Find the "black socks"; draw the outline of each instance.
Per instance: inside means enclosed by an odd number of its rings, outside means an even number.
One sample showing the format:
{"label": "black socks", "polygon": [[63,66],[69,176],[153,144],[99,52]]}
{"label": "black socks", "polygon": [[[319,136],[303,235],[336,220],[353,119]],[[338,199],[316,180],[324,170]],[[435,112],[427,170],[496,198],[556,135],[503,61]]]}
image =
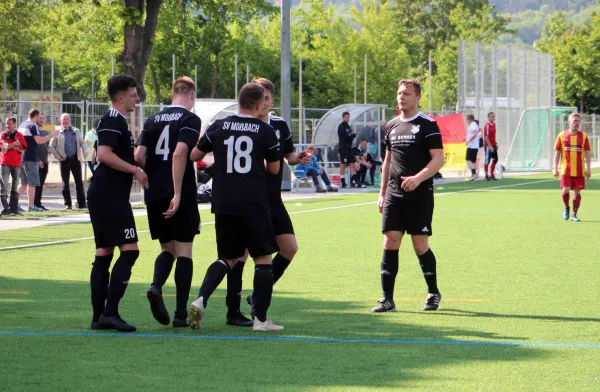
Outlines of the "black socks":
{"label": "black socks", "polygon": [[270,306],[274,282],[272,266],[268,264],[255,266],[253,300],[256,313],[256,318],[261,322],[265,322],[266,320],[267,311]]}
{"label": "black socks", "polygon": [[278,253],[277,253],[272,262],[273,279],[275,284],[278,281],[284,273],[288,266],[290,265],[291,261],[286,259]]}
{"label": "black socks", "polygon": [[205,308],[207,306],[207,302],[209,298],[219,285],[225,277],[230,270],[229,264],[223,260],[217,260],[211,264],[207,270],[206,274],[200,289],[198,297],[203,297],[203,304]]}
{"label": "black socks", "polygon": [[120,256],[115,263],[110,279],[110,283],[108,288],[108,292],[105,311],[104,311],[103,315],[109,317],[118,315],[118,305],[126,290],[131,275],[132,269],[139,255],[139,250],[130,250],[128,251],[121,251]]}
{"label": "black socks", "polygon": [[170,252],[164,251],[159,254],[155,261],[154,274],[152,285],[153,287],[157,287],[162,293],[162,288],[166,282],[171,272],[175,258]]}
{"label": "black socks", "polygon": [[437,285],[436,264],[436,260],[434,255],[430,248],[428,251],[422,255],[418,256],[423,274],[428,287],[428,292],[433,294],[439,292]]}
{"label": "black socks", "polygon": [[227,288],[226,303],[228,310],[228,316],[232,316],[236,314],[240,311],[240,307],[242,290],[242,285],[243,271],[246,263],[244,262],[238,261],[235,266],[231,269],[227,275]]}
{"label": "black socks", "polygon": [[176,305],[175,318],[183,320],[187,317],[187,309],[190,290],[192,282],[193,272],[193,263],[192,259],[185,257],[178,257],[175,272],[176,296]]}
{"label": "black socks", "polygon": [[105,303],[107,298],[110,275],[109,270],[113,255],[112,254],[105,256],[96,256],[92,268],[90,277],[91,295],[91,299],[93,310],[93,320],[91,321],[97,322],[99,318],[103,313],[105,309]]}
{"label": "black socks", "polygon": [[395,282],[399,267],[399,250],[384,250],[381,265],[381,284],[384,298],[387,300],[393,301],[394,297],[394,292]]}

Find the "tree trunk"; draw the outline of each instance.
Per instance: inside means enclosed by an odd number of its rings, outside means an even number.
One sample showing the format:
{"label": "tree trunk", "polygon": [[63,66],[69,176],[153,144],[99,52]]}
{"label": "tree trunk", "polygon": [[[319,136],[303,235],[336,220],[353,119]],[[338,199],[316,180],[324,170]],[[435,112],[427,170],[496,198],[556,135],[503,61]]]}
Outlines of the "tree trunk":
{"label": "tree trunk", "polygon": [[[124,71],[135,78],[138,83],[138,94],[141,100],[145,101],[146,97],[146,93],[144,85],[146,71],[153,44],[153,40],[156,30],[159,11],[163,0],[125,0],[125,4],[127,17],[124,28],[124,49],[118,59],[121,64]],[[143,17],[145,14],[145,22]]]}
{"label": "tree trunk", "polygon": [[211,98],[215,98],[218,85],[219,73],[220,72],[219,67],[219,55],[218,51],[215,55],[214,65],[213,76],[211,94]]}
{"label": "tree trunk", "polygon": [[151,65],[150,68],[153,85],[155,93],[156,104],[157,103],[161,103],[160,85],[159,82],[157,73],[155,67]]}
{"label": "tree trunk", "polygon": [[580,98],[580,113],[584,113],[584,94],[582,91]]}

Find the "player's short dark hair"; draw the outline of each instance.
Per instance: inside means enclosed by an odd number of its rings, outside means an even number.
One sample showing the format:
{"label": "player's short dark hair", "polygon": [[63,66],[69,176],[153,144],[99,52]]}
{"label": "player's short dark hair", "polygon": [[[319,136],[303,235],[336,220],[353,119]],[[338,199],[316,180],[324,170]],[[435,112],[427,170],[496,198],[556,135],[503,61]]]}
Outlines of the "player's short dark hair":
{"label": "player's short dark hair", "polygon": [[16,118],[13,116],[8,116],[5,121],[7,122],[11,122],[16,124]]}
{"label": "player's short dark hair", "polygon": [[129,90],[129,88],[133,88],[137,87],[137,83],[136,79],[128,75],[119,74],[121,75],[115,75],[110,78],[107,83],[107,91],[111,101],[114,101],[118,95]]}
{"label": "player's short dark hair", "polygon": [[346,115],[350,115],[350,113],[346,111],[342,113],[342,117],[345,117]]}
{"label": "player's short dark hair", "polygon": [[487,114],[488,117],[493,114],[496,114],[492,111]]}
{"label": "player's short dark hair", "polygon": [[273,83],[269,80],[265,78],[253,78],[251,82],[252,83],[261,85],[264,89],[268,90],[273,95],[275,91],[275,87]]}
{"label": "player's short dark hair", "polygon": [[97,119],[94,119],[92,126],[93,129],[97,129],[99,125],[100,121],[100,118],[95,118]]}
{"label": "player's short dark hair", "polygon": [[241,89],[238,94],[238,104],[241,109],[252,109],[259,103],[264,101],[264,88],[262,85],[255,83],[246,83]]}
{"label": "player's short dark hair", "polygon": [[479,125],[479,121],[478,120],[474,120],[474,122],[478,125]]}
{"label": "player's short dark hair", "polygon": [[191,92],[197,90],[194,82],[189,76],[183,76],[178,78],[173,82],[172,91],[172,95],[184,94],[188,94]]}
{"label": "player's short dark hair", "polygon": [[362,138],[360,142],[362,143],[363,142],[367,142],[368,144],[368,140],[366,138]]}
{"label": "player's short dark hair", "polygon": [[37,109],[30,109],[28,113],[29,117],[29,119],[31,119],[39,115],[40,113],[41,112]]}
{"label": "player's short dark hair", "polygon": [[466,119],[469,120],[475,121],[475,119],[474,115],[468,114],[470,115],[467,115]]}
{"label": "player's short dark hair", "polygon": [[421,96],[421,82],[416,79],[401,79],[398,83],[398,88],[403,85],[412,85],[414,88],[417,96]]}

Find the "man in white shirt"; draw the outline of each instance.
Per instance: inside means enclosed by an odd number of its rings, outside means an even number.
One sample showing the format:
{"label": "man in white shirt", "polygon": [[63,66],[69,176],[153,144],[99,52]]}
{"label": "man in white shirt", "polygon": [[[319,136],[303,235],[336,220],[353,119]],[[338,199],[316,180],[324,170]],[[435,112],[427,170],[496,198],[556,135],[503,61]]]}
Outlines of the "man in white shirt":
{"label": "man in white shirt", "polygon": [[479,131],[479,127],[475,121],[474,115],[467,115],[467,120],[468,128],[466,138],[466,147],[467,145],[466,159],[468,167],[471,171],[471,177],[466,180],[473,181],[478,178],[476,170],[476,164],[479,147],[479,142],[478,137]]}

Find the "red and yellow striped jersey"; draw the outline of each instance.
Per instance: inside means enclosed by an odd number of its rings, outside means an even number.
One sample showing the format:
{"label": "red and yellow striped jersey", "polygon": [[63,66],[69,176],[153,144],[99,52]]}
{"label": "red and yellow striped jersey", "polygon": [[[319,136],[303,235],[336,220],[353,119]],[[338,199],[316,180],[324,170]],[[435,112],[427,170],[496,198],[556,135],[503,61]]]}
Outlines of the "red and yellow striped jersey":
{"label": "red and yellow striped jersey", "polygon": [[567,130],[560,133],[557,138],[554,149],[561,152],[561,175],[568,175],[572,177],[585,177],[585,152],[591,151],[590,143],[587,134],[581,131],[579,131],[573,134],[568,130]]}

